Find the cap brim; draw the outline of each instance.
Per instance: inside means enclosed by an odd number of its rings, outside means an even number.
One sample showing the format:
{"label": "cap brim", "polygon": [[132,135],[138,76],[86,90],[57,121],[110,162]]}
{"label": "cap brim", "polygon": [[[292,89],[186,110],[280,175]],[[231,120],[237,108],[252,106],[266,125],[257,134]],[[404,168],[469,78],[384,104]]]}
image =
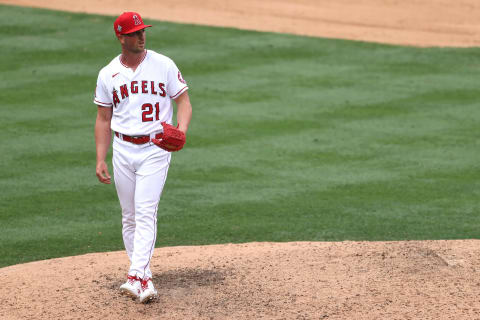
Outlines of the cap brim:
{"label": "cap brim", "polygon": [[148,27],[152,27],[152,25],[140,25],[138,26],[137,26],[131,29],[126,31],[127,32],[121,32],[120,34],[124,35],[127,34],[133,33],[140,30],[144,29]]}

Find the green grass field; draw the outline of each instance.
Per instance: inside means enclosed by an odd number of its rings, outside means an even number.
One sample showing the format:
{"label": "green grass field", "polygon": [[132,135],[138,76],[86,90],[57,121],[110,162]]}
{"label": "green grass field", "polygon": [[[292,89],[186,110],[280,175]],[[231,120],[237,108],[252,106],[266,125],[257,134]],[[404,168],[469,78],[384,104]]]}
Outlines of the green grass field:
{"label": "green grass field", "polygon": [[[480,90],[480,49],[424,49],[176,24],[145,20],[155,26],[147,31],[147,47],[175,59],[189,85],[194,114],[185,149],[174,156],[159,209],[159,230],[157,246],[190,245],[260,241],[304,241],[436,239],[478,238],[480,234],[478,203],[480,195],[479,146]],[[1,39],[0,123],[2,130],[0,149],[0,267],[35,260],[100,251],[123,250],[120,209],[114,186],[100,185],[95,176],[95,148],[93,135],[96,107],[92,102],[98,71],[121,51],[112,29],[113,17],[109,17],[0,6]]]}

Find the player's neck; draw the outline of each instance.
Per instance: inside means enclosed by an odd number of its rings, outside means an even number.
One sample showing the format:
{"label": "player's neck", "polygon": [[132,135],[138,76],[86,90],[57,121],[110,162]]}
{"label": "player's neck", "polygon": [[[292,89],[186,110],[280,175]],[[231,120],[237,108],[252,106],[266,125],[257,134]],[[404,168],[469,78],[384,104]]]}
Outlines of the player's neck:
{"label": "player's neck", "polygon": [[122,53],[120,57],[121,63],[126,66],[133,69],[135,71],[138,66],[143,60],[144,59],[147,52],[145,49],[144,51],[139,53],[135,53],[127,51],[122,51]]}

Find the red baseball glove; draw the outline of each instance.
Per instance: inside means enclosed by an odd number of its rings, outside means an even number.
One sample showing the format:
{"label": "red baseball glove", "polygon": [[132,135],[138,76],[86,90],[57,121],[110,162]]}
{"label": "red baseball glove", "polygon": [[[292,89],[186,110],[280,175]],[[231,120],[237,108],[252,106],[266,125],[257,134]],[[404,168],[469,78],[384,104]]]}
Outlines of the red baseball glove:
{"label": "red baseball glove", "polygon": [[166,123],[167,122],[162,122],[163,130],[163,137],[160,139],[152,139],[152,142],[159,147],[167,151],[171,152],[178,151],[182,149],[186,141],[186,137],[184,133],[178,129],[179,128]]}

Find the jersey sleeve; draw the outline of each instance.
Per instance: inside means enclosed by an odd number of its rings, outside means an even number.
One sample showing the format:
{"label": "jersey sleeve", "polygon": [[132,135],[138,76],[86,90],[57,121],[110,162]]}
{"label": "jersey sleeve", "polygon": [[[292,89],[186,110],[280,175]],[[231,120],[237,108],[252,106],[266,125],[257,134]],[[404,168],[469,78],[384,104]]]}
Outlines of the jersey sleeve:
{"label": "jersey sleeve", "polygon": [[106,85],[102,75],[102,72],[100,72],[97,79],[97,83],[95,91],[94,102],[97,106],[98,105],[105,107],[112,107],[113,103],[112,105],[111,97],[108,92],[106,88]]}
{"label": "jersey sleeve", "polygon": [[167,78],[167,93],[171,99],[175,99],[188,89],[186,81],[184,80],[180,71],[172,60],[168,69]]}

